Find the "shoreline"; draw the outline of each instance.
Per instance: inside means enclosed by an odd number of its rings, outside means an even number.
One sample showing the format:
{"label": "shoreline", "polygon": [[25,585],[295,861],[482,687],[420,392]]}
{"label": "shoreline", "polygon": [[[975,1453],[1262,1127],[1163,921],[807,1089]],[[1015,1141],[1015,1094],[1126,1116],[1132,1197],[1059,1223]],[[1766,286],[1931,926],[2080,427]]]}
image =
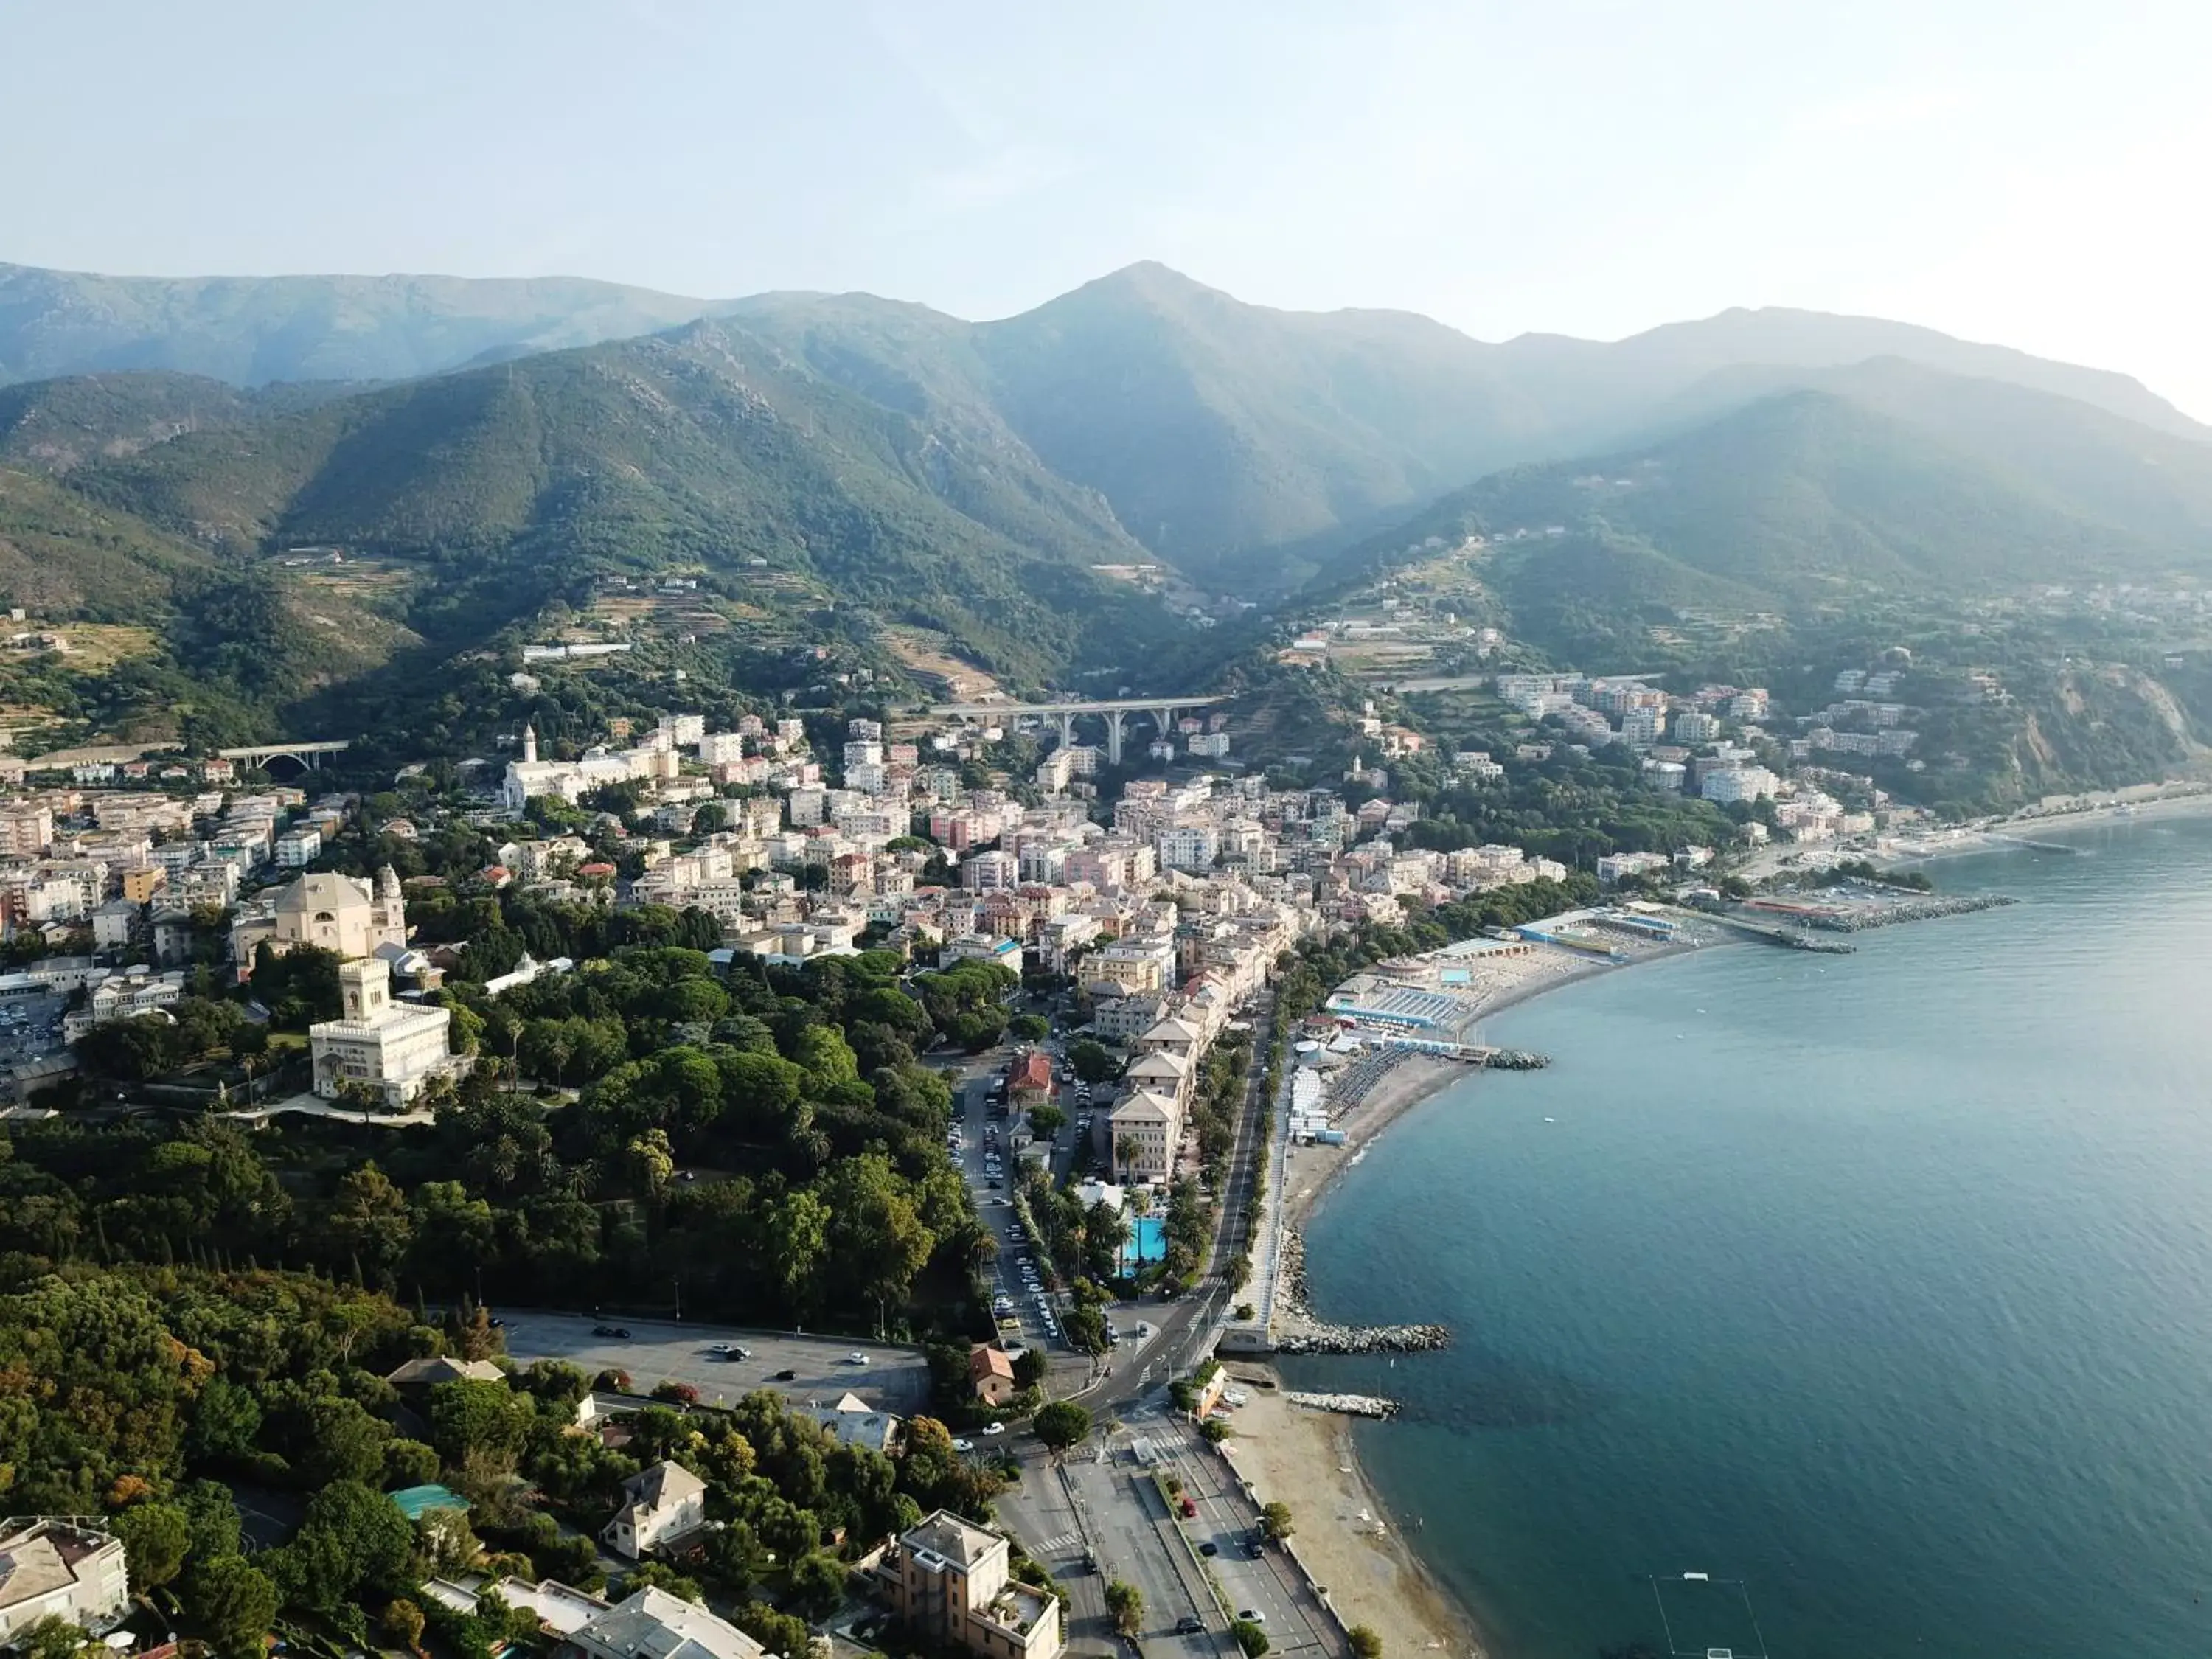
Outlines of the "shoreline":
{"label": "shoreline", "polygon": [[[1474,1607],[1450,1589],[1401,1525],[1401,1517],[1378,1491],[1358,1453],[1354,1422],[1338,1414],[1294,1408],[1280,1399],[1280,1374],[1273,1364],[1224,1359],[1231,1376],[1267,1374],[1278,1386],[1254,1388],[1249,1405],[1237,1410],[1231,1461],[1263,1499],[1281,1498],[1302,1520],[1292,1541],[1346,1625],[1366,1624],[1384,1636],[1386,1656],[1461,1654],[1471,1659],[1498,1659]],[[1375,1084],[1368,1097],[1341,1125],[1347,1137],[1342,1146],[1292,1146],[1281,1173],[1285,1279],[1277,1291],[1292,1317],[1315,1317],[1303,1300],[1303,1224],[1367,1147],[1389,1127],[1447,1089],[1480,1076],[1482,1069],[1410,1051]],[[1709,942],[1668,945],[1618,963],[1592,962],[1512,987],[1483,1006],[1477,1019],[1486,1020],[1558,989],[1616,971],[1741,941],[1725,935]],[[1308,1519],[1326,1511],[1326,1531]]]}
{"label": "shoreline", "polygon": [[1935,832],[1959,836],[1959,839],[1924,852],[1875,859],[1877,867],[1886,870],[1913,868],[1951,858],[2014,850],[2033,850],[2021,847],[2021,838],[2140,821],[2212,812],[2212,787],[2202,790],[2154,798],[2134,803],[2109,803],[2024,816],[1978,820]]}
{"label": "shoreline", "polygon": [[[1279,1399],[1280,1374],[1272,1364],[1224,1360],[1232,1375],[1264,1372],[1279,1383],[1278,1390],[1254,1389],[1249,1405],[1238,1410],[1232,1462],[1259,1492],[1290,1503],[1301,1522],[1293,1541],[1347,1625],[1366,1623],[1384,1635],[1387,1654],[1460,1652],[1478,1659],[1500,1659],[1474,1606],[1445,1583],[1376,1486],[1356,1446],[1355,1423],[1345,1417],[1292,1408]],[[1315,1317],[1302,1297],[1304,1224],[1374,1139],[1413,1109],[1480,1069],[1410,1052],[1380,1079],[1341,1127],[1347,1136],[1341,1147],[1290,1147],[1280,1176],[1287,1283],[1276,1291],[1299,1316]],[[2025,849],[2002,837],[2212,811],[2212,790],[2124,806],[2113,804],[1978,826],[1973,839],[1915,859],[1888,861],[1887,868],[1970,854]],[[1516,984],[1480,1009],[1480,1023],[1551,992],[1612,971],[1746,940],[1729,933],[1707,943],[1669,945],[1619,963],[1590,962],[1568,972]],[[1316,1538],[1312,1516],[1325,1510],[1327,1530]]]}
{"label": "shoreline", "polygon": [[[1410,1052],[1379,1081],[1355,1113],[1340,1126],[1347,1136],[1342,1146],[1292,1146],[1281,1180],[1284,1225],[1295,1231],[1367,1145],[1416,1107],[1458,1082],[1473,1080],[1486,1069]],[[1480,1008],[1475,1026],[1552,992],[1601,976],[1706,950],[1747,943],[1736,935],[1727,933],[1705,943],[1669,943],[1620,963],[1587,962],[1559,975],[1525,981],[1505,991]]]}

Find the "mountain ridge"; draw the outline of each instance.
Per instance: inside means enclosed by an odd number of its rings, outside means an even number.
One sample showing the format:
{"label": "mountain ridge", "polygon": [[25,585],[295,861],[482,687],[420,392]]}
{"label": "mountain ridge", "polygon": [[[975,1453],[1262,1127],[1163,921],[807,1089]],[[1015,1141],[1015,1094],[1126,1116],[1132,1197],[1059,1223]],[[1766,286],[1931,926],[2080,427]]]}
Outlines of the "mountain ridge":
{"label": "mountain ridge", "polygon": [[1072,488],[1094,493],[1144,547],[1207,583],[1257,594],[1291,590],[1370,529],[1499,467],[1603,451],[1636,441],[1701,381],[1763,369],[1810,376],[1887,355],[2063,397],[2191,442],[2212,442],[2212,433],[2128,376],[2051,362],[1902,324],[1776,307],[1735,309],[1605,343],[1536,332],[1489,344],[1413,311],[1356,307],[1310,313],[1252,305],[1154,261],[1140,261],[1011,317],[971,323],[921,304],[864,294],[783,290],[732,300],[701,300],[575,278],[317,277],[190,279],[109,278],[0,265],[0,380],[76,368],[170,367],[249,381],[283,368],[374,380],[409,379],[720,319],[732,319],[830,380],[911,416],[946,420],[975,442],[1031,455]]}

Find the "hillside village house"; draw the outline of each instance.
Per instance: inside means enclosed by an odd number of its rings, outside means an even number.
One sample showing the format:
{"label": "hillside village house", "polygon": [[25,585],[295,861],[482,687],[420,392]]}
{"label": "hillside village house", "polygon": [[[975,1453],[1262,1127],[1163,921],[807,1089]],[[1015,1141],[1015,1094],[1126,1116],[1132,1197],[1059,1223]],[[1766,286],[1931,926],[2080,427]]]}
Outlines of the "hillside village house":
{"label": "hillside village house", "polygon": [[556,1659],[765,1659],[766,1650],[757,1642],[713,1613],[656,1586],[641,1589],[574,1630],[555,1650]]}
{"label": "hillside village house", "polygon": [[1005,1405],[1018,1390],[1010,1358],[1003,1350],[988,1345],[976,1345],[970,1349],[969,1371],[971,1388],[977,1401],[994,1407]]}
{"label": "hillside village house", "polygon": [[706,1524],[706,1486],[697,1475],[672,1462],[664,1462],[640,1472],[623,1483],[623,1501],[613,1517],[602,1530],[601,1540],[621,1556],[635,1560]]}
{"label": "hillside village house", "polygon": [[1009,1095],[1023,1106],[1042,1103],[1049,1097],[1054,1086],[1050,1056],[1040,1050],[1029,1050],[1017,1056],[1009,1066],[1007,1076]]}
{"label": "hillside village house", "polygon": [[811,1404],[803,1410],[842,1443],[890,1455],[898,1448],[904,1427],[902,1417],[871,1405],[849,1390],[830,1405]]}

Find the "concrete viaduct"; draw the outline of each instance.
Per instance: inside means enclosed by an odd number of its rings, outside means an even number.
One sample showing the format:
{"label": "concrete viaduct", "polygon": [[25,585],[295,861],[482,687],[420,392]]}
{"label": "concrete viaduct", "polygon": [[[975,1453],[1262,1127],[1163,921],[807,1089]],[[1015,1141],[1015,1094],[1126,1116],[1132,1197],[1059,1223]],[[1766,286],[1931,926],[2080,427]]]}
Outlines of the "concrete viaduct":
{"label": "concrete viaduct", "polygon": [[1147,717],[1163,738],[1169,737],[1176,719],[1182,714],[1229,701],[1225,696],[1117,700],[1090,700],[1034,703],[1003,702],[933,705],[928,712],[934,717],[981,720],[1023,715],[1058,720],[1062,746],[1073,746],[1075,719],[1085,715],[1099,715],[1105,720],[1109,763],[1119,764],[1122,759],[1126,720],[1132,713]]}
{"label": "concrete viaduct", "polygon": [[220,757],[253,765],[264,765],[270,760],[289,759],[302,770],[319,769],[323,757],[342,752],[350,745],[347,740],[325,740],[226,748],[217,751]]}

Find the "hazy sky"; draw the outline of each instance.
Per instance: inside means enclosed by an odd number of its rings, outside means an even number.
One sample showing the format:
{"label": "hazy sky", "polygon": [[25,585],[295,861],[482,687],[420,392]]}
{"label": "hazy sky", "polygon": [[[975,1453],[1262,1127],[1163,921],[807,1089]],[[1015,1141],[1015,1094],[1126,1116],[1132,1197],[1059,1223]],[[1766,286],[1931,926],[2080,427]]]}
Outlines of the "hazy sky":
{"label": "hazy sky", "polygon": [[1486,339],[1540,330],[1607,337],[1735,305],[1787,305],[1887,315],[2130,373],[2212,420],[2212,287],[2211,4],[1919,0],[1297,4],[1297,0],[884,4],[450,0],[355,4],[0,0],[0,260],[137,273],[436,270],[469,275],[583,274],[716,297],[772,288],[864,289],[980,318],[1014,312],[1129,261],[1152,257],[1249,300],[1286,307],[1391,306],[1424,311]]}

